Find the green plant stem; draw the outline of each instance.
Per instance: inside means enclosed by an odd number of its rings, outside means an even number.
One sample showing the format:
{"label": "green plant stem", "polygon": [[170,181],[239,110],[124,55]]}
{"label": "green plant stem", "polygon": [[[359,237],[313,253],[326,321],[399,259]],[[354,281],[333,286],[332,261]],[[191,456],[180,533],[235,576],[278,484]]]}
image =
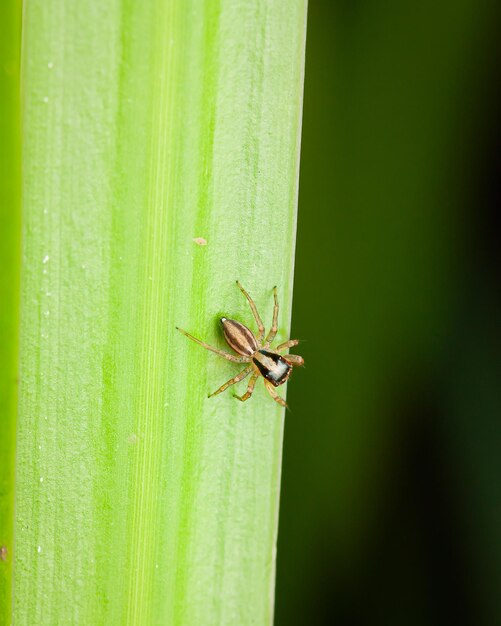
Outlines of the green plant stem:
{"label": "green plant stem", "polygon": [[24,27],[24,258],[21,307],[21,374],[16,487],[16,545],[14,617],[17,624],[215,624],[268,624],[272,622],[283,412],[260,387],[248,403],[240,404],[229,391],[212,399],[206,396],[239,369],[188,341],[174,329],[176,324],[223,348],[217,320],[224,313],[253,326],[251,312],[234,283],[238,278],[254,297],[267,322],[271,323],[272,287],[278,285],[282,306],[278,340],[288,338],[296,221],[297,183],[305,27],[305,1],[163,0],[68,3],[62,0],[27,0]]}

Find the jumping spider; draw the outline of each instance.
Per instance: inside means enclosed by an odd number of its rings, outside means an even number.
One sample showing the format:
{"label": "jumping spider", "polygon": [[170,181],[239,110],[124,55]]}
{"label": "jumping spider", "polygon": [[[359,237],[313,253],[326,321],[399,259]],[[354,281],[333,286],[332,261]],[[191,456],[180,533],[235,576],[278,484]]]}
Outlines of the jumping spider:
{"label": "jumping spider", "polygon": [[287,407],[286,403],[276,392],[274,388],[279,386],[286,382],[290,375],[293,366],[302,366],[305,362],[301,356],[292,354],[280,355],[279,353],[298,344],[298,340],[289,340],[281,344],[273,350],[269,347],[277,334],[278,312],[279,308],[277,296],[277,288],[274,286],[274,306],[272,326],[264,341],[265,329],[254,302],[238,281],[236,281],[238,286],[246,298],[249,304],[258,327],[258,336],[240,322],[222,317],[221,322],[225,339],[229,346],[240,356],[236,356],[207,344],[196,338],[182,329],[177,327],[179,331],[198,344],[230,361],[237,363],[250,363],[247,367],[209,396],[211,397],[225,391],[228,387],[241,381],[252,373],[246,393],[241,396],[234,396],[243,402],[251,397],[258,377],[262,376],[267,390],[273,399],[282,406]]}

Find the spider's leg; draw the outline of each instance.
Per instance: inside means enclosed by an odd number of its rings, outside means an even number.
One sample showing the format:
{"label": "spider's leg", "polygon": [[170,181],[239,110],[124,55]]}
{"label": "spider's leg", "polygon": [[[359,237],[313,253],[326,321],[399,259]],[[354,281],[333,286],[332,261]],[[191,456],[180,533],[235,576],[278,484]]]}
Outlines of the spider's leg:
{"label": "spider's leg", "polygon": [[277,394],[272,384],[269,382],[265,380],[264,383],[267,390],[272,398],[279,404],[283,407],[288,408],[288,406],[286,402]]}
{"label": "spider's leg", "polygon": [[258,312],[255,304],[250,296],[247,292],[242,286],[237,279],[237,284],[239,288],[243,294],[246,298],[249,304],[257,324],[259,333],[258,332],[257,342],[260,344],[264,336],[265,329],[262,321]]}
{"label": "spider's leg", "polygon": [[272,326],[267,336],[265,341],[264,348],[268,348],[271,343],[275,337],[277,333],[278,327],[278,315],[279,309],[277,293],[277,289],[278,288],[274,287],[274,305]]}
{"label": "spider's leg", "polygon": [[294,366],[303,366],[304,364],[304,360],[302,356],[294,354],[288,354],[283,356],[284,359],[289,363]]}
{"label": "spider's leg", "polygon": [[217,354],[230,361],[237,363],[242,363],[249,362],[250,359],[247,357],[237,357],[224,351],[209,345],[196,338],[182,329],[178,327],[176,327],[179,331],[193,341],[206,349],[211,351]]}
{"label": "spider's leg", "polygon": [[275,352],[280,352],[287,349],[295,346],[299,344],[300,341],[296,339],[292,339],[283,343],[276,347]]}
{"label": "spider's leg", "polygon": [[241,396],[235,395],[234,397],[243,402],[244,402],[250,398],[254,390],[255,385],[257,380],[259,376],[257,373],[254,373],[250,379],[246,393]]}
{"label": "spider's leg", "polygon": [[252,365],[245,368],[245,369],[225,383],[217,390],[207,397],[211,397],[219,394],[226,390],[230,386],[235,384],[247,377],[253,369]]}

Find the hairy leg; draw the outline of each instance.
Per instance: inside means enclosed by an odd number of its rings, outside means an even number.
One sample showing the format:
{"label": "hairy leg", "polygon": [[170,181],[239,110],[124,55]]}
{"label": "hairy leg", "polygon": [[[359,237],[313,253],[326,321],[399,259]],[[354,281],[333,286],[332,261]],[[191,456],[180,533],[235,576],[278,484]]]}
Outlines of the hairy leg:
{"label": "hairy leg", "polygon": [[236,282],[239,288],[248,301],[258,327],[258,333],[257,342],[260,344],[263,338],[265,330],[263,323],[257,310],[255,303],[247,292],[242,286],[238,280]]}
{"label": "hairy leg", "polygon": [[296,339],[291,339],[277,346],[275,350],[278,352],[280,352],[287,349],[295,346],[299,344],[300,341]]}
{"label": "hairy leg", "polygon": [[215,353],[232,362],[239,363],[245,363],[250,361],[250,358],[246,357],[237,357],[231,354],[219,349],[209,345],[196,338],[182,329],[178,327],[176,327],[180,332],[190,339],[204,348]]}
{"label": "hairy leg", "polygon": [[234,377],[226,382],[221,387],[207,397],[211,397],[219,394],[226,390],[230,386],[235,384],[239,382],[245,378],[249,375],[253,368],[252,366],[248,366],[242,371]]}
{"label": "hairy leg", "polygon": [[288,408],[288,406],[286,402],[277,394],[272,384],[265,380],[264,383],[267,390],[272,398],[279,404],[284,407]]}
{"label": "hairy leg", "polygon": [[243,402],[244,402],[250,398],[254,390],[255,385],[259,375],[255,372],[250,379],[246,393],[241,396],[235,395],[234,397]]}
{"label": "hairy leg", "polygon": [[278,316],[279,308],[277,292],[277,288],[274,286],[274,305],[272,326],[266,338],[265,343],[263,347],[267,349],[275,337],[277,333],[278,327]]}
{"label": "hairy leg", "polygon": [[283,356],[284,359],[289,363],[294,366],[303,366],[304,364],[304,360],[302,356],[294,354],[288,354]]}

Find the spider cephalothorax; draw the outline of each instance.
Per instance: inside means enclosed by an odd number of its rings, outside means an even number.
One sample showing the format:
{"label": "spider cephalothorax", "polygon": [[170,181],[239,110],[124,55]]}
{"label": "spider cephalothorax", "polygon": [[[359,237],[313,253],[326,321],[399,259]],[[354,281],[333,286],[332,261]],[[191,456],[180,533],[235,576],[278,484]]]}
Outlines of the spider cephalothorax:
{"label": "spider cephalothorax", "polygon": [[257,337],[249,328],[237,321],[222,317],[221,322],[225,339],[229,346],[237,353],[239,357],[209,345],[194,337],[179,327],[178,330],[196,343],[230,361],[238,363],[248,363],[244,370],[225,383],[209,397],[219,394],[232,385],[244,379],[252,373],[246,393],[241,396],[234,396],[243,402],[251,397],[258,377],[262,376],[266,387],[272,398],[282,406],[286,406],[285,401],[276,393],[275,388],[286,382],[290,375],[293,366],[300,366],[304,364],[302,356],[289,354],[283,355],[279,353],[298,344],[299,340],[289,340],[272,349],[270,345],[276,336],[279,310],[276,286],[274,290],[274,306],[272,327],[263,342],[265,329],[254,302],[237,280],[238,286],[248,301],[258,326],[258,333]]}

